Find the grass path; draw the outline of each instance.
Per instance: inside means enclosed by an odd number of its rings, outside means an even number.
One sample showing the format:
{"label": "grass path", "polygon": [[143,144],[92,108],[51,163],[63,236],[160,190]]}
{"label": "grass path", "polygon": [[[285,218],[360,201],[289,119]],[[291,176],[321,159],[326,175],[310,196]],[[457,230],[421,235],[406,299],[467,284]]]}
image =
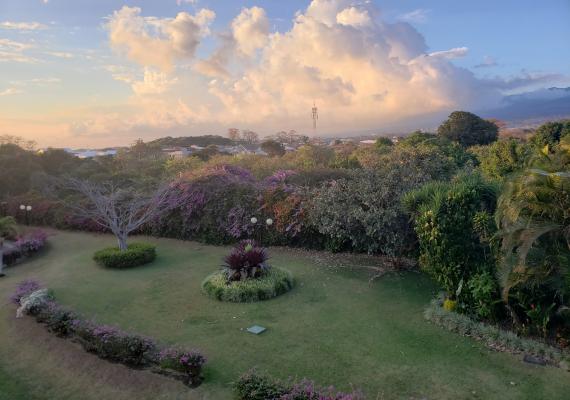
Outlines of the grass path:
{"label": "grass path", "polygon": [[[227,249],[168,239],[148,239],[158,245],[159,256],[154,264],[124,271],[104,270],[90,261],[94,251],[113,243],[113,237],[80,233],[58,232],[50,240],[50,249],[41,256],[8,270],[8,277],[0,280],[0,399],[225,399],[231,399],[230,383],[252,366],[280,377],[309,377],[321,384],[347,389],[352,385],[363,389],[370,399],[562,399],[570,392],[570,374],[558,369],[524,364],[519,357],[492,352],[474,341],[451,334],[424,321],[422,311],[435,289],[429,280],[417,273],[386,276],[371,285],[363,272],[331,269],[317,265],[306,254],[284,249],[271,249],[272,264],[292,270],[298,283],[293,291],[270,301],[252,304],[230,304],[217,302],[200,293],[200,284],[203,278],[217,269]],[[201,349],[209,358],[206,370],[206,382],[197,390],[188,390],[176,382],[111,364],[84,353],[69,342],[54,338],[32,321],[14,319],[14,308],[4,300],[18,281],[32,277],[37,278],[54,290],[59,301],[99,321],[158,338],[163,341]],[[244,333],[244,328],[254,324],[266,326],[269,331],[259,336]]]}

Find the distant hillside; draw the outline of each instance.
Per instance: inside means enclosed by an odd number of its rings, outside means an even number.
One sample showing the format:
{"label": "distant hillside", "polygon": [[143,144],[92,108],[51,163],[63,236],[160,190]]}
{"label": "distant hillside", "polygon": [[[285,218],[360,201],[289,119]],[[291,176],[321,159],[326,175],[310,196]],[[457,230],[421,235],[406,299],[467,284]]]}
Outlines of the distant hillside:
{"label": "distant hillside", "polygon": [[216,135],[204,135],[202,136],[195,136],[179,137],[175,138],[171,137],[166,137],[157,139],[150,142],[147,144],[161,147],[188,147],[194,145],[198,146],[205,147],[209,145],[231,145],[232,141],[228,138]]}
{"label": "distant hillside", "polygon": [[491,117],[513,122],[533,121],[538,122],[570,117],[570,87],[566,88],[553,88],[543,89],[516,95],[506,96],[503,101],[503,106],[497,109],[486,111],[482,114],[486,117]]}

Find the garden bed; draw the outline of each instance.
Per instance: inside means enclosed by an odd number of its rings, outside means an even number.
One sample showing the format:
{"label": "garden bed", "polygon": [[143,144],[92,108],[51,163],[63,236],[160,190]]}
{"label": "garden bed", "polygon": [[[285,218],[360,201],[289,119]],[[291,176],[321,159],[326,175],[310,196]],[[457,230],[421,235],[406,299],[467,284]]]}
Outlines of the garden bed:
{"label": "garden bed", "polygon": [[249,278],[244,280],[228,282],[226,275],[223,271],[217,272],[206,278],[202,284],[202,290],[211,297],[221,301],[236,302],[252,302],[266,300],[276,297],[289,291],[294,287],[294,278],[290,271],[274,267],[267,271],[264,275],[258,278]]}

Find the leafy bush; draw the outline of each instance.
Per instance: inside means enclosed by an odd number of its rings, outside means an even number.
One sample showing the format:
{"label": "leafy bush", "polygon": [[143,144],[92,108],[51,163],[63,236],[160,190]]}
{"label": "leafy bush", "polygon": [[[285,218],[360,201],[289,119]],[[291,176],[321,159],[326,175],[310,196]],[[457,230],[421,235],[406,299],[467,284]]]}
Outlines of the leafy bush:
{"label": "leafy bush", "polygon": [[478,175],[463,175],[449,183],[429,183],[422,188],[407,194],[403,200],[404,206],[412,216],[420,246],[420,265],[426,271],[445,289],[452,299],[459,299],[465,306],[472,307],[473,301],[465,287],[473,276],[482,272],[493,270],[495,258],[486,232],[481,232],[483,224],[494,211],[497,193],[495,186],[487,183]]}
{"label": "leafy bush", "polygon": [[167,348],[160,351],[158,358],[161,368],[170,369],[184,373],[193,378],[199,378],[203,366],[206,362],[206,358],[198,351],[188,351],[176,348]]}
{"label": "leafy bush", "polygon": [[287,393],[288,389],[284,383],[264,375],[258,374],[255,370],[251,370],[241,376],[233,385],[238,400],[256,400],[279,399]]}
{"label": "leafy bush", "polygon": [[109,268],[115,268],[119,269],[135,267],[152,262],[156,257],[156,247],[153,245],[145,243],[131,243],[125,251],[120,251],[119,247],[111,247],[95,252],[93,259],[100,265]]}
{"label": "leafy bush", "polygon": [[139,366],[148,363],[149,354],[154,353],[156,345],[153,340],[145,337],[124,332],[114,326],[102,325],[96,325],[90,322],[82,321],[77,321],[74,328],[78,336],[83,339],[82,343],[86,350],[96,354],[100,357],[105,359],[114,361],[131,366]]}
{"label": "leafy bush", "polygon": [[238,381],[234,383],[234,388],[238,400],[344,400],[363,400],[364,396],[359,392],[346,393],[338,392],[332,387],[325,388],[317,386],[314,382],[306,379],[296,382],[285,382],[257,373],[254,369],[241,376]]}
{"label": "leafy bush", "polygon": [[268,257],[267,251],[263,248],[259,247],[254,240],[245,240],[240,242],[237,246],[233,248],[229,255],[224,258],[223,268],[228,281],[237,281],[249,279],[259,278],[265,275],[270,268],[269,264],[267,263]]}
{"label": "leafy bush", "polygon": [[522,169],[530,158],[532,154],[532,148],[528,144],[522,143],[514,139],[501,140],[486,146],[474,146],[469,149],[471,153],[475,154],[479,162],[479,167],[484,176],[490,179],[495,179],[502,182],[507,176]]}
{"label": "leafy bush", "polygon": [[488,144],[496,140],[498,136],[498,127],[492,122],[483,119],[472,113],[461,111],[455,111],[449,115],[448,119],[442,123],[438,129],[438,135],[457,142],[466,147],[476,145],[481,145]]}
{"label": "leafy bush", "polygon": [[541,149],[548,145],[551,150],[559,143],[561,139],[567,136],[570,136],[570,120],[564,120],[560,121],[548,122],[537,128],[535,133],[530,141],[533,144]]}
{"label": "leafy bush", "polygon": [[327,237],[328,249],[334,251],[351,250],[390,255],[398,255],[410,250],[414,243],[413,233],[405,215],[401,210],[400,198],[406,191],[418,187],[429,178],[422,172],[409,171],[404,168],[395,168],[383,173],[371,170],[356,170],[352,172],[350,179],[341,179],[319,189],[315,190],[310,214],[311,222],[320,233]]}
{"label": "leafy bush", "polygon": [[294,285],[294,280],[291,273],[283,269],[273,267],[265,273],[262,277],[228,282],[226,274],[222,272],[218,272],[207,277],[202,284],[203,291],[211,297],[221,301],[238,302],[252,302],[266,300],[278,296],[291,290]]}
{"label": "leafy bush", "polygon": [[10,296],[10,300],[13,304],[20,305],[20,300],[25,297],[38,290],[42,289],[44,287],[37,281],[32,279],[28,279],[21,282],[17,285],[14,293]]}

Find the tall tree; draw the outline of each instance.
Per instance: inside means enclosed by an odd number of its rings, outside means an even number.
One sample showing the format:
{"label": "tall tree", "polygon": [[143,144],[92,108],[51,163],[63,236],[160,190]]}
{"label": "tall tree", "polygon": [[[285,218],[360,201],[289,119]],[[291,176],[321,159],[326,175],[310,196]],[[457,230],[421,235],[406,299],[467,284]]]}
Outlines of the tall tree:
{"label": "tall tree", "polygon": [[117,238],[119,248],[122,252],[127,249],[127,243],[128,235],[169,210],[179,205],[179,201],[168,186],[164,186],[149,193],[135,190],[131,188],[125,188],[109,183],[98,184],[85,180],[73,178],[54,180],[54,187],[60,190],[58,194],[65,205],[77,216],[91,220],[112,232]]}
{"label": "tall tree", "polygon": [[228,138],[235,142],[239,141],[240,137],[240,133],[239,129],[235,128],[229,128],[228,131]]}
{"label": "tall tree", "polygon": [[250,144],[257,143],[259,138],[257,133],[253,131],[249,130],[243,130],[241,134],[242,140]]}
{"label": "tall tree", "polygon": [[284,146],[280,143],[274,140],[265,140],[261,145],[261,149],[269,155],[269,156],[273,157],[277,156],[281,156],[285,154],[285,150]]}
{"label": "tall tree", "polygon": [[498,127],[492,122],[483,119],[469,112],[459,111],[452,112],[447,120],[443,122],[438,129],[438,135],[460,143],[462,146],[467,147],[475,145],[482,145],[491,143],[497,140],[498,134]]}

